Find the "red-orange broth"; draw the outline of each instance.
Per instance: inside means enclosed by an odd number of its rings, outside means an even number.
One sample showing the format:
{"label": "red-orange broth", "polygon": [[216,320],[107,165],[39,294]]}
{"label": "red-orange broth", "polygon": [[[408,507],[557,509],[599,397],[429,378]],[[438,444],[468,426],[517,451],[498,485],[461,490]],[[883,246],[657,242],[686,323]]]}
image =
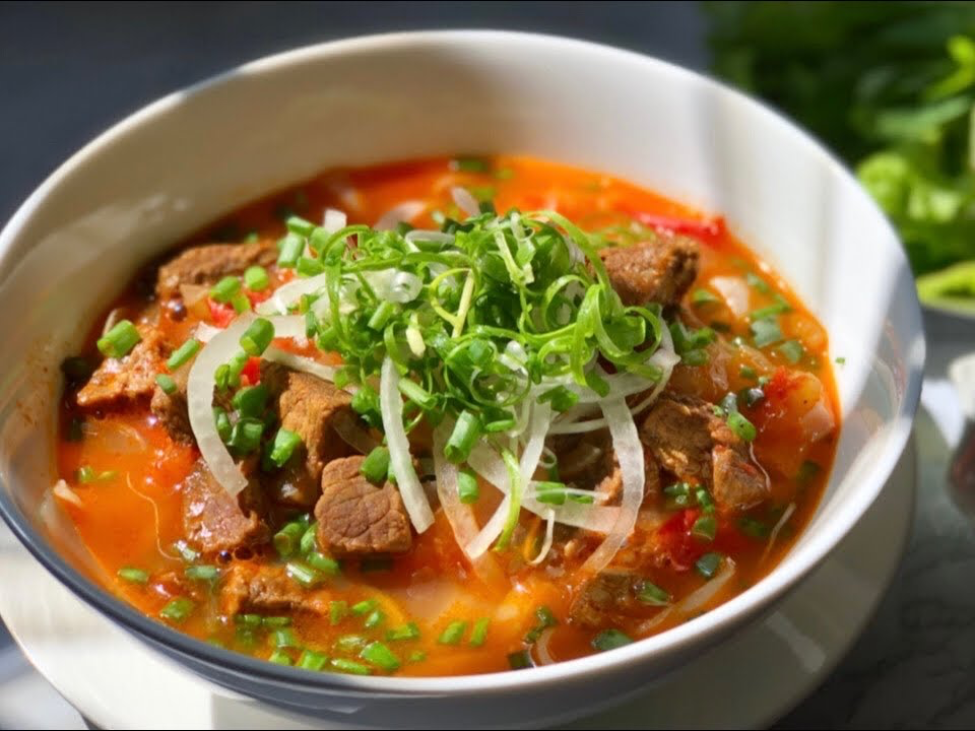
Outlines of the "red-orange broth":
{"label": "red-orange broth", "polygon": [[[278,239],[286,233],[283,218],[291,213],[319,223],[326,208],[343,209],[351,223],[373,224],[387,211],[406,200],[423,203],[410,224],[437,229],[443,215],[461,219],[450,190],[459,185],[502,211],[555,209],[587,231],[600,231],[625,244],[651,237],[690,236],[701,251],[695,280],[680,302],[679,317],[690,329],[710,325],[718,334],[703,365],[678,364],[666,390],[718,404],[729,394],[759,389],[762,395],[739,409],[757,429],[751,457],[769,476],[767,499],[745,511],[716,511],[713,540],[691,530],[703,513],[700,503],[666,496],[663,489],[678,479],[662,470],[659,491],[645,498],[666,520],[631,534],[627,545],[643,549],[628,586],[639,598],[645,580],[665,593],[619,610],[607,602],[603,627],[574,622],[572,608],[584,586],[573,572],[599,540],[584,542],[579,556],[559,548],[558,556],[535,567],[527,563],[545,531],[544,520],[524,510],[509,549],[489,552],[502,570],[486,584],[472,570],[440,508],[430,529],[414,538],[409,552],[391,557],[341,560],[341,572],[302,592],[310,598],[299,609],[242,610],[239,617],[223,615],[221,593],[231,566],[281,564],[271,544],[234,554],[202,555],[190,562],[172,547],[184,540],[183,485],[200,454],[195,445],[174,440],[150,409],[148,399],[135,399],[120,407],[82,408],[75,399],[84,378],[68,383],[62,402],[58,472],[78,500],[60,500],[109,580],[107,588],[151,617],[167,621],[192,636],[256,656],[334,671],[385,673],[393,666],[363,659],[363,647],[377,640],[392,651],[402,675],[463,675],[580,657],[599,651],[593,640],[606,630],[618,630],[633,639],[661,632],[739,594],[767,574],[788,550],[817,507],[834,456],[839,414],[825,331],[784,281],[713,218],[614,177],[523,157],[499,156],[481,160],[428,159],[357,169],[329,171],[294,188],[247,205],[179,246]],[[154,267],[139,275],[112,307],[112,318],[157,326],[169,352],[189,337],[198,321],[226,325],[226,306],[160,302],[153,296]],[[689,614],[670,612],[655,623],[651,620],[709,581],[695,564],[711,553],[733,560],[735,575],[715,596]],[[774,344],[756,348],[750,314],[770,307],[782,335]],[[482,480],[474,512],[484,522],[499,504],[501,494]],[[108,312],[97,318],[83,354],[94,365],[103,360],[94,343],[102,331]],[[176,596],[193,601],[185,617],[159,617]],[[293,279],[293,271],[270,266],[271,285]],[[272,535],[289,516],[286,509],[269,510]],[[557,526],[555,540],[562,547],[576,535],[574,529]],[[185,573],[192,564],[216,567],[211,575]],[[339,359],[308,348],[303,351],[333,365]],[[127,580],[117,572],[127,567],[139,570]],[[551,617],[541,652],[537,640]],[[478,620],[487,636],[475,637]]]}

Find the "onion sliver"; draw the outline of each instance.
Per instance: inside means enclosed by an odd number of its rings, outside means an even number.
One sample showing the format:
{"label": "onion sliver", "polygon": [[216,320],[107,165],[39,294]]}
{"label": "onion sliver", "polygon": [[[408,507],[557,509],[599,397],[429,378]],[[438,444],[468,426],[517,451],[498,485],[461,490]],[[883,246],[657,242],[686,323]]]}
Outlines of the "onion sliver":
{"label": "onion sliver", "polygon": [[697,613],[716,597],[721,590],[725,587],[736,572],[736,565],[732,559],[725,557],[722,561],[722,567],[716,575],[699,588],[676,603],[662,610],[653,617],[640,625],[638,630],[640,634],[647,632],[662,623],[669,618],[673,618],[679,622],[690,618]]}
{"label": "onion sliver", "polygon": [[537,556],[528,563],[531,565],[538,565],[546,558],[553,544],[554,536],[555,514],[553,510],[548,510],[546,517],[546,531],[544,540],[540,550]]}
{"label": "onion sliver", "polygon": [[274,326],[274,337],[298,340],[303,341],[307,340],[306,322],[304,317],[299,315],[272,317],[268,318],[269,322]]}
{"label": "onion sliver", "polygon": [[540,666],[555,664],[556,661],[551,654],[549,648],[549,644],[555,628],[550,626],[540,634],[537,641],[534,646],[535,653]]}
{"label": "onion sliver", "polygon": [[616,456],[622,473],[622,499],[618,518],[612,529],[603,542],[589,557],[580,569],[583,575],[595,575],[608,565],[633,531],[643,499],[646,476],[643,447],[640,441],[636,425],[624,399],[609,399],[601,405],[610,431]]}
{"label": "onion sliver", "polygon": [[[316,293],[326,288],[328,283],[328,274],[320,274],[306,279],[297,279],[278,288],[270,298],[258,304],[254,310],[261,315],[271,315],[287,313],[289,307],[299,301],[303,295]],[[328,296],[323,294],[322,298]]]}
{"label": "onion sliver", "polygon": [[329,207],[325,212],[323,218],[323,227],[327,233],[332,234],[346,227],[347,223],[347,216],[343,211]]}
{"label": "onion sliver", "polygon": [[369,432],[358,424],[356,417],[341,411],[336,414],[333,424],[334,431],[342,440],[362,454],[367,455],[381,444]]}
{"label": "onion sliver", "polygon": [[772,548],[781,530],[788,521],[796,509],[796,504],[791,501],[772,530],[769,537],[768,542],[761,558],[762,562],[766,559]]}
{"label": "onion sliver", "polygon": [[475,217],[480,215],[480,210],[479,203],[469,191],[462,187],[456,186],[451,188],[451,195],[456,205],[466,214],[471,217]]}
{"label": "onion sliver", "polygon": [[376,230],[390,230],[395,229],[398,224],[402,222],[409,222],[421,213],[426,209],[426,205],[423,201],[415,200],[409,200],[401,203],[388,210],[380,216],[373,228]]}
{"label": "onion sliver", "polygon": [[63,479],[59,479],[52,489],[53,495],[61,500],[72,504],[79,508],[83,507],[82,501],[78,494],[71,489]]}
{"label": "onion sliver", "polygon": [[216,335],[223,331],[221,328],[215,327],[204,322],[200,322],[197,326],[194,332],[194,338],[201,343],[207,343]]}
{"label": "onion sliver", "polygon": [[329,382],[334,382],[337,368],[322,364],[310,358],[294,354],[280,349],[274,346],[269,346],[265,351],[262,357],[266,360],[284,365],[294,370],[310,374]]}
{"label": "onion sliver", "polygon": [[433,515],[425,493],[414,469],[407,435],[402,422],[403,406],[398,386],[400,376],[392,359],[387,356],[382,364],[380,383],[380,409],[390,455],[391,466],[405,507],[413,525],[419,534],[425,532],[433,522]]}
{"label": "onion sliver", "polygon": [[215,373],[219,366],[229,361],[240,349],[239,340],[255,318],[251,312],[237,318],[224,330],[213,337],[202,349],[191,367],[188,382],[188,409],[191,428],[203,458],[216,481],[233,497],[247,486],[247,480],[238,468],[217,431],[212,405],[215,382]]}

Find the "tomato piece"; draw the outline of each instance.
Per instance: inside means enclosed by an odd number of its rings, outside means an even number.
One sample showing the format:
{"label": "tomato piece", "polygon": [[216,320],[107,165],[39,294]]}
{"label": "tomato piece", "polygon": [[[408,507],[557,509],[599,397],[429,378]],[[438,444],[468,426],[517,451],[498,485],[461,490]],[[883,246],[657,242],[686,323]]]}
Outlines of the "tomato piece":
{"label": "tomato piece", "polygon": [[256,305],[268,299],[271,295],[273,291],[269,286],[263,290],[259,291],[245,290],[245,293],[249,300],[252,308],[256,307]]}
{"label": "tomato piece", "polygon": [[231,305],[217,302],[208,296],[207,303],[209,308],[211,321],[214,326],[220,328],[226,328],[235,318],[237,313]]}
{"label": "tomato piece", "polygon": [[656,533],[654,541],[656,552],[664,558],[675,571],[686,571],[691,569],[696,561],[711,548],[711,544],[693,535],[691,530],[695,522],[701,514],[700,509],[686,509],[677,513],[661,526]]}
{"label": "tomato piece", "polygon": [[258,357],[250,357],[247,363],[241,372],[241,378],[246,380],[250,385],[254,385],[260,382],[260,365],[261,359]]}
{"label": "tomato piece", "polygon": [[637,211],[629,211],[630,216],[641,224],[660,231],[665,231],[676,234],[684,234],[694,237],[711,244],[717,243],[725,234],[725,223],[722,217],[705,220],[695,220]]}

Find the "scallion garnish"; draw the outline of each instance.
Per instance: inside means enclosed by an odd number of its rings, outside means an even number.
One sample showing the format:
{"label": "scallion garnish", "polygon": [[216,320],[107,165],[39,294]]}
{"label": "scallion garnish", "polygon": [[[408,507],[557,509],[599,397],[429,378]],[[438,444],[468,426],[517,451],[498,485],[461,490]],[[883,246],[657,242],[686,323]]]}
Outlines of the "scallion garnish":
{"label": "scallion garnish", "polygon": [[715,295],[707,289],[699,288],[694,290],[691,296],[691,301],[693,305],[701,305],[720,302],[720,298]]}
{"label": "scallion garnish", "polygon": [[148,582],[149,576],[148,572],[134,567],[121,567],[117,572],[118,577],[128,582],[138,584],[145,584]]}
{"label": "scallion garnish", "polygon": [[361,663],[343,658],[334,658],[329,662],[334,670],[344,673],[358,675],[368,675],[372,674],[372,669]]}
{"label": "scallion garnish", "polygon": [[366,479],[374,484],[379,485],[385,482],[389,471],[390,460],[389,451],[386,447],[375,447],[363,461],[360,467],[360,472]]}
{"label": "scallion garnish", "polygon": [[293,660],[287,653],[280,649],[275,649],[268,658],[269,662],[280,665],[289,666],[293,665]]}
{"label": "scallion garnish", "polygon": [[753,441],[757,435],[756,427],[744,416],[740,413],[736,411],[728,414],[727,421],[729,427],[738,437],[747,442]]}
{"label": "scallion garnish", "polygon": [[476,476],[468,470],[460,470],[457,475],[458,493],[460,501],[465,504],[472,504],[478,501],[480,495],[478,482]]}
{"label": "scallion garnish", "polygon": [[320,572],[329,576],[338,576],[341,572],[340,563],[333,558],[316,551],[307,554],[305,561],[313,568]]}
{"label": "scallion garnish", "polygon": [[420,638],[420,630],[418,626],[415,622],[410,622],[401,627],[388,630],[385,638],[389,641],[402,641],[416,639]]}
{"label": "scallion garnish", "polygon": [[487,638],[490,622],[490,618],[486,617],[481,617],[474,624],[471,633],[469,644],[474,647],[478,647],[483,646]]}
{"label": "scallion garnish", "polygon": [[156,375],[155,381],[166,395],[171,395],[177,392],[178,388],[176,383],[172,377],[166,374],[161,373]]}
{"label": "scallion garnish", "polygon": [[296,552],[305,531],[307,527],[300,521],[292,521],[281,528],[273,537],[273,544],[278,554],[282,558],[288,558]]}
{"label": "scallion garnish", "polygon": [[439,644],[448,645],[455,645],[459,644],[467,628],[467,622],[462,620],[454,620],[449,623],[437,640]]}
{"label": "scallion garnish", "polygon": [[270,286],[270,278],[265,268],[260,266],[252,266],[244,271],[244,282],[246,287],[252,291],[261,291]]}
{"label": "scallion garnish", "polygon": [[297,637],[292,629],[287,627],[274,630],[271,634],[269,639],[272,646],[279,649],[284,648],[296,648],[300,646]]}
{"label": "scallion garnish", "polygon": [[378,601],[374,599],[367,599],[356,603],[351,606],[351,613],[355,616],[363,616],[373,611],[378,605]]}
{"label": "scallion garnish", "polygon": [[277,261],[277,265],[282,268],[295,268],[298,260],[305,248],[305,239],[301,236],[297,234],[289,232],[285,237],[278,242],[279,250],[279,256]]}
{"label": "scallion garnish", "polygon": [[803,346],[798,340],[787,340],[779,345],[776,349],[789,363],[794,364],[798,363],[806,352]]}
{"label": "scallion garnish", "polygon": [[756,347],[760,348],[777,343],[783,340],[783,335],[777,321],[772,318],[768,318],[753,321],[750,325],[754,343]]}
{"label": "scallion garnish", "polygon": [[344,618],[348,616],[349,611],[347,602],[339,600],[334,600],[329,602],[329,617],[331,626],[337,626]]}
{"label": "scallion garnish", "polygon": [[717,521],[713,515],[702,515],[696,519],[691,529],[692,535],[707,541],[713,541],[717,532]]}
{"label": "scallion garnish", "polygon": [[300,655],[297,663],[297,667],[304,669],[316,671],[321,671],[329,661],[328,655],[312,650],[304,649]]}
{"label": "scallion garnish", "polygon": [[167,367],[170,371],[174,371],[186,363],[195,356],[201,346],[200,342],[192,338],[190,338],[181,345],[180,347],[173,351],[167,361]]}
{"label": "scallion garnish", "polygon": [[603,631],[596,635],[591,644],[593,648],[601,652],[618,648],[633,643],[633,639],[618,629],[611,628]]}
{"label": "scallion garnish", "polygon": [[240,340],[240,345],[244,352],[252,356],[260,356],[266,349],[274,338],[275,332],[273,324],[269,320],[262,318],[257,318],[250,324]]}
{"label": "scallion garnish", "polygon": [[181,623],[186,620],[195,608],[195,604],[191,599],[184,597],[176,597],[169,602],[159,611],[159,616],[172,622],[177,623]]}
{"label": "scallion garnish", "polygon": [[111,358],[121,358],[128,354],[141,340],[141,336],[134,324],[128,320],[121,320],[112,327],[107,334],[97,340],[97,348],[105,356]]}
{"label": "scallion garnish", "polygon": [[667,606],[671,601],[671,595],[659,586],[647,580],[641,582],[636,595],[638,600],[643,603],[652,606]]}
{"label": "scallion garnish", "polygon": [[232,404],[242,417],[260,418],[263,414],[266,407],[269,396],[268,388],[262,384],[254,386],[245,387],[239,390],[234,396],[232,400]]}
{"label": "scallion garnish", "polygon": [[269,469],[272,465],[279,468],[284,466],[291,458],[297,449],[303,443],[299,434],[281,427],[278,430],[273,440],[268,442],[266,448],[266,453],[265,468]]}
{"label": "scallion garnish", "polygon": [[375,641],[366,646],[360,653],[360,658],[388,672],[394,672],[402,665],[396,655],[383,642]]}
{"label": "scallion garnish", "polygon": [[236,294],[240,291],[241,285],[240,279],[235,276],[226,276],[213,285],[210,291],[210,298],[217,302],[225,304],[230,303]]}
{"label": "scallion garnish", "polygon": [[695,564],[696,569],[700,575],[707,579],[712,578],[717,572],[721,564],[722,558],[721,554],[712,552],[703,555]]}
{"label": "scallion garnish", "polygon": [[208,581],[215,581],[220,575],[220,571],[218,567],[211,565],[194,565],[184,568],[184,575],[188,578],[193,580]]}
{"label": "scallion garnish", "polygon": [[286,566],[286,572],[288,576],[305,588],[313,588],[322,582],[323,578],[320,572],[304,563],[296,561],[291,561]]}
{"label": "scallion garnish", "polygon": [[530,654],[526,649],[518,652],[511,653],[507,656],[509,667],[513,670],[518,670],[531,668],[534,664]]}

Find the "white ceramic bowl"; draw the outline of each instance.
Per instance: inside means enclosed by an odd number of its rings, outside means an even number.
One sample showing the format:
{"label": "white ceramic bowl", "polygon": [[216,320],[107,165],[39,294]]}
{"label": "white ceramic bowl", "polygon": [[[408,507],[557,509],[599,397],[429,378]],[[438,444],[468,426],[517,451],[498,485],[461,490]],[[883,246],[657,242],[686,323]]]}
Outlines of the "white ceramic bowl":
{"label": "white ceramic bowl", "polygon": [[[764,106],[700,76],[638,54],[572,40],[503,32],[438,32],[378,36],[324,44],[261,60],[153,104],[106,132],[63,165],[27,200],[0,235],[0,323],[6,357],[0,363],[0,508],[16,534],[51,572],[107,616],[188,668],[228,687],[273,703],[313,710],[325,719],[360,725],[448,727],[534,725],[582,715],[620,700],[723,638],[778,600],[834,548],[878,495],[904,446],[919,395],[924,344],[919,308],[906,260],[891,227],[849,174],[813,140]],[[810,526],[772,575],[719,608],[666,633],[613,652],[530,671],[452,678],[357,678],[284,668],[211,647],[144,617],[96,585],[88,557],[65,519],[44,495],[54,480],[53,439],[60,360],[78,346],[93,317],[115,297],[136,269],[185,235],[243,203],[329,167],[455,153],[523,153],[608,172],[726,217],[730,226],[789,280],[829,330],[832,354],[847,359],[837,374],[845,422],[828,491]]]}

